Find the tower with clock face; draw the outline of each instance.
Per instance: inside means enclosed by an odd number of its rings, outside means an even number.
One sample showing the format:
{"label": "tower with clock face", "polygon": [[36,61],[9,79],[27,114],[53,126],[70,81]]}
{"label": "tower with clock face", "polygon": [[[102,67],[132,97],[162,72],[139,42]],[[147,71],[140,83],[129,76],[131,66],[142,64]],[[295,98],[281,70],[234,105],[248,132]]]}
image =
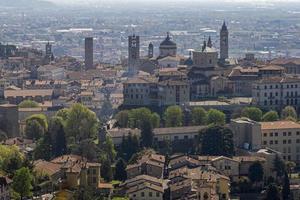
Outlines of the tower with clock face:
{"label": "tower with clock face", "polygon": [[224,22],[221,29],[220,34],[220,58],[221,62],[225,62],[225,61],[229,56],[229,45],[228,38],[229,34],[225,21]]}

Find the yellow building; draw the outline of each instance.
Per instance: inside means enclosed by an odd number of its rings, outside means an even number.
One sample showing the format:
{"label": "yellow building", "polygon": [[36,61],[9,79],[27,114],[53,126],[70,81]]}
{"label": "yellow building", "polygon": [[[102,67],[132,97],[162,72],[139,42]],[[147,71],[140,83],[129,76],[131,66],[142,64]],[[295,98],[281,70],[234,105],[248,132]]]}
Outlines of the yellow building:
{"label": "yellow building", "polygon": [[290,121],[275,121],[273,122],[261,122],[262,142],[262,146],[264,147],[268,147],[282,153],[282,158],[287,161],[292,161],[298,164],[300,164],[300,124],[296,122]]}

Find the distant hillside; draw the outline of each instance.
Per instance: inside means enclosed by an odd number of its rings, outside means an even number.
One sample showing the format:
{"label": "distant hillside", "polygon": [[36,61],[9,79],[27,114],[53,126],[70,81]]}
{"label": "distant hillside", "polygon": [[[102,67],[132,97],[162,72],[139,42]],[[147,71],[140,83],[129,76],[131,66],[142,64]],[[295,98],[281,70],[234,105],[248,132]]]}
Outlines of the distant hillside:
{"label": "distant hillside", "polygon": [[44,7],[53,6],[54,4],[48,1],[44,0],[0,0],[0,6],[9,7]]}

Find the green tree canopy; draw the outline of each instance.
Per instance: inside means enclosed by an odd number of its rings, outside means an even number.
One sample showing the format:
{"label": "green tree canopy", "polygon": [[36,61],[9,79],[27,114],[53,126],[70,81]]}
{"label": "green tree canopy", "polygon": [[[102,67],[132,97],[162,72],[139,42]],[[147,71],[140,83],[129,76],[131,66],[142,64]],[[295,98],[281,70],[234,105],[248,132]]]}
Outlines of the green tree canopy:
{"label": "green tree canopy", "polygon": [[125,135],[122,139],[121,150],[118,152],[120,153],[122,158],[123,158],[127,161],[136,153],[140,150],[140,146],[138,137],[136,135],[132,135],[130,132],[129,134],[126,138]]}
{"label": "green tree canopy", "polygon": [[28,139],[32,139],[37,140],[41,138],[45,133],[45,130],[39,122],[36,119],[26,120],[25,134]]}
{"label": "green tree canopy", "polygon": [[227,128],[220,126],[211,126],[207,128],[200,131],[199,136],[199,143],[201,151],[202,155],[221,156],[226,156],[230,157],[234,155],[233,135],[232,131],[228,128]]}
{"label": "green tree canopy", "polygon": [[64,129],[64,123],[63,118],[56,116],[55,116],[50,119],[49,126],[50,142],[53,156],[56,157],[62,155],[66,152],[67,148],[66,150],[67,143],[66,145],[66,137]]}
{"label": "green tree canopy", "polygon": [[274,168],[276,172],[277,177],[282,177],[284,174],[286,170],[286,167],[284,162],[282,158],[280,158],[277,154],[273,162],[274,166]]}
{"label": "green tree canopy", "polygon": [[103,144],[103,148],[102,148],[104,151],[108,156],[108,157],[112,163],[115,160],[117,152],[116,151],[114,147],[114,145],[111,137],[110,136],[106,136],[106,139],[104,143]]}
{"label": "green tree canopy", "polygon": [[48,122],[47,117],[43,114],[35,114],[33,115],[32,115],[26,119],[26,122],[33,120],[35,120],[43,127],[44,131],[47,131],[48,129]]}
{"label": "green tree canopy", "polygon": [[153,139],[154,135],[153,134],[152,125],[150,121],[144,121],[141,127],[141,143],[142,147],[146,147],[147,148],[152,147],[153,143]]}
{"label": "green tree canopy", "polygon": [[282,111],[281,114],[281,118],[284,119],[291,119],[296,121],[298,117],[297,118],[297,113],[294,107],[290,106],[286,106]]}
{"label": "green tree canopy", "polygon": [[252,120],[257,121],[261,121],[262,119],[262,112],[259,108],[253,107],[247,107],[243,109],[242,112],[242,116],[245,117],[246,117]]}
{"label": "green tree canopy", "polygon": [[285,173],[284,178],[283,186],[282,191],[282,198],[283,200],[288,199],[290,199],[290,184],[289,177],[287,173]]}
{"label": "green tree canopy", "polygon": [[39,104],[37,102],[30,100],[25,100],[21,102],[18,106],[20,108],[35,108],[39,107]]}
{"label": "green tree canopy", "polygon": [[25,157],[24,156],[19,150],[16,146],[11,146],[1,145],[0,143],[0,171],[2,170],[10,174],[14,172],[16,170],[20,168],[23,162]]}
{"label": "green tree canopy", "polygon": [[180,106],[169,106],[166,110],[164,114],[166,127],[177,127],[182,126],[183,118],[183,112]]}
{"label": "green tree canopy", "polygon": [[156,113],[152,113],[151,118],[151,125],[153,128],[157,128],[160,127],[160,116]]}
{"label": "green tree canopy", "polygon": [[262,120],[266,122],[270,122],[279,120],[279,116],[277,112],[275,111],[270,111],[266,113],[265,113],[262,118]]}
{"label": "green tree canopy", "polygon": [[260,162],[256,161],[258,162],[253,163],[249,168],[249,171],[248,176],[250,180],[254,183],[261,182],[263,180],[264,170],[263,172],[263,167]]}
{"label": "green tree canopy", "polygon": [[266,200],[280,200],[280,196],[278,187],[273,183],[269,185],[267,189]]}
{"label": "green tree canopy", "polygon": [[126,164],[124,160],[121,158],[119,159],[118,160],[116,164],[115,176],[114,176],[116,180],[125,181],[127,178],[126,168]]}
{"label": "green tree canopy", "polygon": [[96,114],[83,105],[81,104],[73,104],[68,113],[68,117],[67,117],[65,130],[67,138],[72,136],[75,140],[75,142],[81,141],[81,140],[94,138],[96,137],[98,132],[99,122],[98,117],[97,119]]}
{"label": "green tree canopy", "polygon": [[195,125],[205,125],[207,121],[207,112],[201,107],[197,107],[193,109],[192,110],[192,124]]}
{"label": "green tree canopy", "polygon": [[207,114],[207,123],[209,124],[220,125],[224,125],[226,120],[226,117],[224,113],[218,110],[214,109],[210,109]]}
{"label": "green tree canopy", "polygon": [[31,184],[33,177],[28,168],[23,167],[16,171],[16,172],[13,178],[13,182],[12,187],[13,188],[15,192],[19,193],[19,194],[22,200],[25,197],[31,197],[32,195],[32,191],[31,193],[32,186]]}
{"label": "green tree canopy", "polygon": [[129,124],[129,111],[127,110],[123,110],[119,112],[118,112],[116,116],[115,117],[115,118],[117,121],[119,127],[123,128],[127,128],[129,126],[128,122]]}
{"label": "green tree canopy", "polygon": [[56,114],[57,117],[60,117],[64,120],[62,121],[66,121],[68,118],[69,112],[70,110],[66,108],[62,108],[64,109],[60,109]]}

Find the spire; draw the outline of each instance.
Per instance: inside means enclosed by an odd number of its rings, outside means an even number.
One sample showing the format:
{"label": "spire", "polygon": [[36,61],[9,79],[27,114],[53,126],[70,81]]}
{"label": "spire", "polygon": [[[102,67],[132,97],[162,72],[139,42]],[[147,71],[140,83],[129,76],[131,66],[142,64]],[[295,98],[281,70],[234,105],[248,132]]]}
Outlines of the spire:
{"label": "spire", "polygon": [[206,41],[204,40],[202,48],[202,53],[206,48]]}
{"label": "spire", "polygon": [[211,37],[209,36],[207,44],[208,47],[212,48],[212,44]]}
{"label": "spire", "polygon": [[167,38],[165,39],[170,40],[170,34],[171,33],[167,32]]}
{"label": "spire", "polygon": [[225,21],[224,19],[221,31],[227,31],[227,26]]}

